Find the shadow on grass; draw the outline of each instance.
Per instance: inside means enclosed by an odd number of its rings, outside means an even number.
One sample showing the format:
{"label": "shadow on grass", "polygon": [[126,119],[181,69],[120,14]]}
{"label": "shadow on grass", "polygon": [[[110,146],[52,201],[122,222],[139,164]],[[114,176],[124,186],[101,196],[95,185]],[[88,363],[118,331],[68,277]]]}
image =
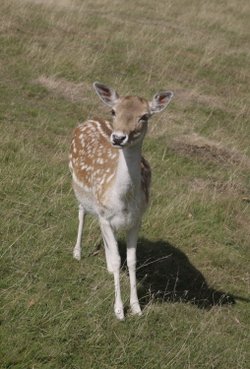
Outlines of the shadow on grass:
{"label": "shadow on grass", "polygon": [[[218,291],[208,286],[207,282],[201,272],[193,266],[186,255],[181,251],[169,243],[161,240],[157,241],[152,241],[145,239],[139,239],[137,251],[137,278],[139,286],[138,291],[139,296],[142,306],[146,304],[153,299],[169,302],[188,302],[194,304],[200,308],[210,308],[216,305],[234,304],[235,300],[234,296],[222,291]],[[121,243],[119,247],[122,260],[122,264],[126,270],[126,248],[125,243]]]}

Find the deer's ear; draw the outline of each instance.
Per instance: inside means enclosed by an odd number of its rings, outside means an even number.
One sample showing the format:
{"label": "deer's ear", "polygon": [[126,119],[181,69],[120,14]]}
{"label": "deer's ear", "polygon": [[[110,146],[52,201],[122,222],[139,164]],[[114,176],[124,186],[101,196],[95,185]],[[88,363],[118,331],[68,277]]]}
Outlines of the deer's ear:
{"label": "deer's ear", "polygon": [[154,95],[153,100],[149,102],[150,110],[151,110],[151,114],[159,112],[166,108],[166,107],[169,103],[174,95],[173,92],[169,91],[161,91]]}
{"label": "deer's ear", "polygon": [[94,88],[97,94],[104,103],[109,106],[112,107],[114,106],[119,98],[119,96],[117,92],[113,89],[103,84],[98,82],[94,82],[93,85]]}

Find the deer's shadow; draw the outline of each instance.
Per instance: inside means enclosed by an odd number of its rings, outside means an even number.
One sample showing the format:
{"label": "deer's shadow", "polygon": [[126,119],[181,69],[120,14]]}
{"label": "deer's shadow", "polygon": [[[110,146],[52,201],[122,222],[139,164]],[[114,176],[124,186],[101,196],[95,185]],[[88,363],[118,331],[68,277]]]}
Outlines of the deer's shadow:
{"label": "deer's shadow", "polygon": [[[157,241],[152,241],[142,238],[138,240],[137,257],[137,278],[139,286],[138,291],[140,301],[143,306],[153,299],[157,299],[161,301],[178,302],[188,302],[194,304],[200,308],[209,308],[215,305],[234,304],[235,302],[233,295],[220,291],[214,289],[209,286],[201,272],[195,267],[191,263],[186,255],[181,251],[169,243],[161,240]],[[121,243],[119,247],[122,260],[122,264],[126,270],[126,248],[125,243]]]}

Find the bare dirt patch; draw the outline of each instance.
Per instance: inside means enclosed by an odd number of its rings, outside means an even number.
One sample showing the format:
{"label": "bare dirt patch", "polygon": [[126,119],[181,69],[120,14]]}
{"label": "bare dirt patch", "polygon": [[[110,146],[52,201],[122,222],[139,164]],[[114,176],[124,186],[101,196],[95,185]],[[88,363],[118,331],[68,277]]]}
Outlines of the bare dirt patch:
{"label": "bare dirt patch", "polygon": [[44,87],[49,91],[56,96],[62,97],[67,100],[73,102],[80,102],[87,99],[87,97],[91,91],[90,86],[84,83],[74,83],[61,78],[51,77],[42,75],[38,79],[32,82],[40,85]]}
{"label": "bare dirt patch", "polygon": [[227,148],[221,143],[216,142],[208,139],[197,134],[194,133],[189,135],[184,135],[174,139],[170,144],[170,147],[174,152],[183,156],[193,157],[194,158],[205,161],[209,161],[219,165],[229,165],[227,166],[235,165],[239,166],[243,168],[250,168],[250,160],[245,154],[241,153],[234,149]]}

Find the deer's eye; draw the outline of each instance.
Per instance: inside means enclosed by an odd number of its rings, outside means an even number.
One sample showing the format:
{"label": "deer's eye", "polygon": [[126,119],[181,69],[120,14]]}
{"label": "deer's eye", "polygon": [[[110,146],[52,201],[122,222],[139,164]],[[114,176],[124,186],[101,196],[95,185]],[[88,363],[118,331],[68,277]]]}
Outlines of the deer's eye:
{"label": "deer's eye", "polygon": [[114,110],[112,109],[111,113],[112,115],[113,116],[117,115],[116,114]]}
{"label": "deer's eye", "polygon": [[149,114],[145,114],[141,116],[139,120],[139,121],[143,122],[147,122],[147,121],[149,118]]}

